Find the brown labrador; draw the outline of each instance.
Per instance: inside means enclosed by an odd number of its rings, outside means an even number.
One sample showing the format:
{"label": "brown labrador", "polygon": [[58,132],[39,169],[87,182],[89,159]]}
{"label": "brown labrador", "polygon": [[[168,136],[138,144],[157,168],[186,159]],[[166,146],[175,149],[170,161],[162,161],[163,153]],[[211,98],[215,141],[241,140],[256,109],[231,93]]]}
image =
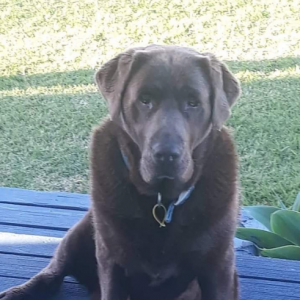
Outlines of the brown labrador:
{"label": "brown labrador", "polygon": [[110,119],[106,119],[93,133],[91,149],[91,183],[92,205],[84,219],[68,232],[48,266],[24,285],[13,288],[0,294],[0,300],[30,300],[43,299],[57,291],[66,275],[72,275],[87,287],[93,300],[175,300],[238,300],[238,280],[236,275],[233,239],[237,221],[239,206],[237,187],[237,158],[232,138],[223,124],[230,115],[230,109],[240,94],[239,83],[224,65],[211,54],[198,52],[186,47],[150,45],[151,46],[130,49],[106,63],[96,74],[96,82],[109,107]]}

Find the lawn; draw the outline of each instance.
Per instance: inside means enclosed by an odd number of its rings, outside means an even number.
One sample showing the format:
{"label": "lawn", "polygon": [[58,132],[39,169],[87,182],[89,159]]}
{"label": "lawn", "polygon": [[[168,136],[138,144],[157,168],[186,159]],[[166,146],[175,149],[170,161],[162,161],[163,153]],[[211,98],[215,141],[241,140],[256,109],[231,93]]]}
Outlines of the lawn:
{"label": "lawn", "polygon": [[88,147],[90,131],[106,113],[105,103],[100,98],[93,83],[93,73],[102,63],[129,46],[156,43],[190,45],[201,51],[211,51],[227,62],[242,84],[243,95],[235,107],[228,125],[233,128],[240,159],[244,204],[264,203],[273,204],[280,198],[287,204],[291,204],[300,188],[300,2],[296,0],[266,0],[262,1],[250,0],[203,1],[185,0],[162,1],[158,0],[82,0],[78,1],[64,0],[2,0],[0,4],[0,98],[1,103],[0,120],[0,185],[41,190],[56,190],[88,193]]}

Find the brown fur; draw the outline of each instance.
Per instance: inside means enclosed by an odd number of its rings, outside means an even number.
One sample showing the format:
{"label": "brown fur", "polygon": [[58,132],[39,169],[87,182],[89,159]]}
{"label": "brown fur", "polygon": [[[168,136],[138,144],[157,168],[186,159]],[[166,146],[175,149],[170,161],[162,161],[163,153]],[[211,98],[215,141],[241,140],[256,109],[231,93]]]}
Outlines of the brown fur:
{"label": "brown fur", "polygon": [[[225,127],[220,129],[229,115],[231,106],[239,94],[238,84],[225,66],[210,55],[202,56],[189,48],[150,46],[125,52],[126,64],[120,67],[120,56],[103,67],[96,77],[101,91],[108,101],[113,121],[106,119],[93,133],[91,148],[91,183],[92,205],[85,218],[70,230],[60,245],[48,267],[22,286],[14,288],[0,294],[0,300],[29,300],[40,299],[57,291],[65,275],[72,275],[88,288],[93,300],[200,300],[238,300],[238,282],[235,267],[233,240],[239,208],[237,189],[237,163],[236,154],[232,138]],[[204,104],[204,114],[201,118],[211,121],[200,123],[196,129],[198,112],[194,109],[184,123],[187,130],[174,126],[164,135],[157,137],[156,132],[162,129],[160,122],[141,135],[131,128],[141,126],[139,114],[130,103],[129,95],[136,86],[151,75],[141,66],[156,63],[148,60],[159,55],[160,60],[167,52],[166,58],[180,56],[198,62],[202,73],[194,71],[198,77],[202,87],[207,89],[208,104]],[[180,157],[176,171],[190,173],[183,168],[191,168],[191,176],[179,176],[169,181],[164,179],[160,185],[153,181],[146,182],[141,169],[142,157],[148,157],[145,163],[149,178],[156,178],[156,174],[161,171],[154,161],[149,162],[154,141],[164,146],[169,135],[181,138],[172,140],[172,147],[180,145]],[[173,197],[192,184],[196,187],[185,204],[175,209],[172,222],[164,228],[160,228],[150,212],[157,201],[157,192],[163,192],[164,204],[168,205]],[[136,68],[131,59],[140,49],[144,51],[138,62],[138,66],[144,73],[135,74],[139,70],[128,70],[128,64]],[[174,113],[180,122],[182,117],[175,108],[172,116],[169,103],[164,114],[168,122],[174,123]],[[128,157],[130,169],[124,163],[121,151]],[[153,118],[164,108],[160,108],[148,118],[153,122]],[[166,64],[176,65],[176,61],[169,60]],[[180,81],[189,76],[182,72]],[[120,107],[120,100],[125,101],[124,108]],[[174,162],[167,167],[175,170]],[[182,60],[178,57],[178,65],[182,65]],[[115,76],[122,76],[123,83]]]}

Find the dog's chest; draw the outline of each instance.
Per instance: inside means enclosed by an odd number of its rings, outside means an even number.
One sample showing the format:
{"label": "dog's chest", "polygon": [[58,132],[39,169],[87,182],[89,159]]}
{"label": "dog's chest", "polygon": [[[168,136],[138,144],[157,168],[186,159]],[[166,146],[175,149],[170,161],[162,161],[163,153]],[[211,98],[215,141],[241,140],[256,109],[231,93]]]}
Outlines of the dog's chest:
{"label": "dog's chest", "polygon": [[141,263],[141,268],[142,272],[148,276],[149,280],[149,286],[154,287],[160,285],[170,278],[178,276],[180,272],[178,264],[175,262],[160,264],[153,262],[149,263],[145,261]]}
{"label": "dog's chest", "polygon": [[138,253],[139,261],[139,271],[147,276],[149,280],[149,286],[157,286],[163,283],[167,280],[173,277],[177,277],[180,272],[180,263],[182,254],[178,246],[173,232],[168,231],[162,233],[160,228],[158,232],[152,231],[152,236],[143,237],[143,239],[140,239],[140,248],[136,249]]}

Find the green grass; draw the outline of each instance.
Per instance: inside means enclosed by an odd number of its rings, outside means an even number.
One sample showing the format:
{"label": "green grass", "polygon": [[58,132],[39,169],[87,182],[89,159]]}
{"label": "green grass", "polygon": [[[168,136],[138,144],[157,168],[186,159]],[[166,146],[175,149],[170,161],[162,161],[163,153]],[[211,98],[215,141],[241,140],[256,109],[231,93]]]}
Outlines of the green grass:
{"label": "green grass", "polygon": [[242,83],[243,95],[235,107],[229,125],[233,127],[240,158],[244,203],[276,203],[278,196],[290,205],[300,188],[300,57],[300,4],[298,0],[282,1],[266,0],[262,1],[250,0],[204,1],[182,0],[165,1],[157,0],[83,0],[79,1],[55,0],[2,0],[0,4],[0,98],[1,103],[0,120],[0,185],[43,190],[59,190],[77,192],[88,192],[88,142],[91,129],[106,113],[106,107],[97,92],[92,79],[95,68],[129,46],[152,43],[177,44],[192,46],[201,51],[211,51],[227,62]]}

